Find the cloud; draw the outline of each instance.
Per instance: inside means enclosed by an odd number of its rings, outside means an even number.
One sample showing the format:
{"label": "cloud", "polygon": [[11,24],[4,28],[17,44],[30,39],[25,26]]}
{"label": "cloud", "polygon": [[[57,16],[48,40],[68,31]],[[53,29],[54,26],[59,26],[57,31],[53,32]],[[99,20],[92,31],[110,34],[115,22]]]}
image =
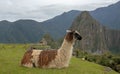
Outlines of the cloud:
{"label": "cloud", "polygon": [[100,7],[107,6],[116,2],[120,0],[0,0],[0,20],[7,20],[14,21],[20,19],[33,19],[39,21],[41,21],[46,20],[62,13],[65,12],[72,10],[93,10]]}

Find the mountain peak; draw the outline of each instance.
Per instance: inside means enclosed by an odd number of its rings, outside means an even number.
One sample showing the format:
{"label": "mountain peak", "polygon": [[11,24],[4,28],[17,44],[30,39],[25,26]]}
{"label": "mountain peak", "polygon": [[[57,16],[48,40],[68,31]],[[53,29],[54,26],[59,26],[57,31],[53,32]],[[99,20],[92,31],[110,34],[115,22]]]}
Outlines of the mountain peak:
{"label": "mountain peak", "polygon": [[83,27],[85,28],[89,28],[93,29],[93,27],[101,26],[100,25],[100,23],[95,20],[89,13],[88,11],[83,11],[83,13],[82,11],[80,15],[78,15],[78,16],[74,21],[71,28],[74,29],[80,28],[79,29]]}
{"label": "mountain peak", "polygon": [[89,13],[88,11],[84,11],[82,13],[81,11],[80,17],[82,18],[86,18],[84,19],[88,18],[92,18],[92,17]]}
{"label": "mountain peak", "polygon": [[90,15],[89,12],[90,11],[83,11],[82,10],[81,15]]}
{"label": "mountain peak", "polygon": [[[81,12],[81,14],[77,16],[76,21],[83,22],[81,21],[92,22],[96,20],[90,15],[90,13],[88,11],[85,11]],[[81,22],[81,24],[82,24],[82,23]]]}

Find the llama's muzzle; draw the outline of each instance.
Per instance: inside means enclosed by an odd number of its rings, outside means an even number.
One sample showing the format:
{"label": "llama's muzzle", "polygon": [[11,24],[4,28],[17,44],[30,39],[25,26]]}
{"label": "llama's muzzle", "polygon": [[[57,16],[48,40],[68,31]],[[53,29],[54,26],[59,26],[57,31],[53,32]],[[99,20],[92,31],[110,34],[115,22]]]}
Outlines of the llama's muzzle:
{"label": "llama's muzzle", "polygon": [[75,37],[77,40],[81,40],[83,38],[77,33],[75,33]]}

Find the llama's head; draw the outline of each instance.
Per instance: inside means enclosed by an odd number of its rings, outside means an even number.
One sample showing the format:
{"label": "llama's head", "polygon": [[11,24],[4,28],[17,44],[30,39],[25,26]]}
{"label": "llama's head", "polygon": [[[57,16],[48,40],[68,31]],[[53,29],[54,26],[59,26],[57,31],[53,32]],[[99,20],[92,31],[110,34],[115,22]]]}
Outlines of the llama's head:
{"label": "llama's head", "polygon": [[67,33],[65,38],[66,40],[72,42],[70,41],[81,40],[82,38],[79,32],[74,30],[75,31],[69,30],[67,30]]}

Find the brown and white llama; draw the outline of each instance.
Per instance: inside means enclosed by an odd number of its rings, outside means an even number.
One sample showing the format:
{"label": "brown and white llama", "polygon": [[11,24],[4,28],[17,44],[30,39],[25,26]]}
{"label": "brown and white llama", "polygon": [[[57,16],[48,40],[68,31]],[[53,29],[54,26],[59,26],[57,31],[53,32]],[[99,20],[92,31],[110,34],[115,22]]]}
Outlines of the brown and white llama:
{"label": "brown and white llama", "polygon": [[58,50],[42,50],[32,49],[27,51],[24,55],[22,60],[21,61],[21,65],[27,67],[31,67],[29,68],[33,67],[46,68],[64,68],[69,66],[69,62],[71,58],[72,54],[72,51],[74,43],[76,40],[81,40],[82,38],[78,32],[76,31],[67,30],[67,34],[66,34],[63,42],[61,46]]}

